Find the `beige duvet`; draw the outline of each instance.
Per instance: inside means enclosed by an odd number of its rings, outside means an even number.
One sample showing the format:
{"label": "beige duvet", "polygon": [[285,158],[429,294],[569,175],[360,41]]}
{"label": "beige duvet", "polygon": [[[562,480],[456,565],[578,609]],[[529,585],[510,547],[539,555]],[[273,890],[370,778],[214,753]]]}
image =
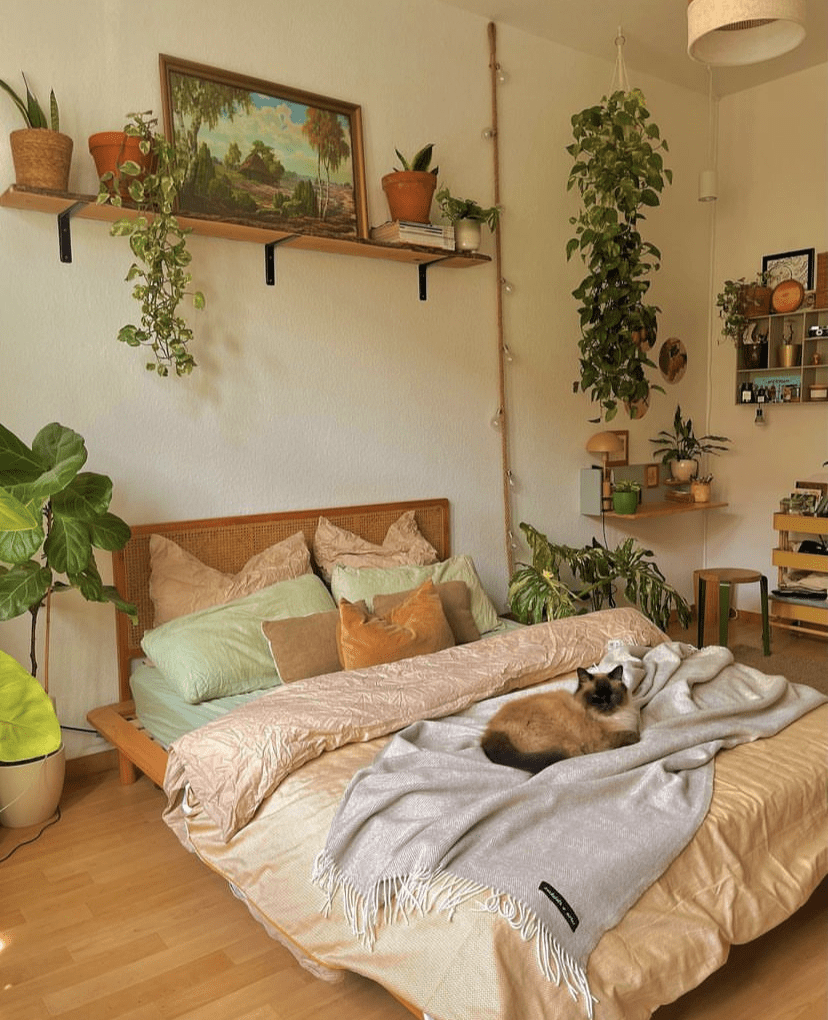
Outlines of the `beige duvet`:
{"label": "beige duvet", "polygon": [[[164,817],[184,844],[230,882],[256,917],[310,969],[328,980],[349,969],[377,980],[418,1013],[427,1013],[436,1020],[548,1020],[583,1016],[582,1007],[540,974],[532,949],[506,922],[466,903],[448,921],[441,915],[426,915],[411,923],[385,926],[371,952],[361,946],[338,909],[323,917],[324,896],[310,880],[314,859],[323,847],[334,811],[353,773],[369,763],[389,738],[374,734],[377,727],[401,728],[414,718],[457,711],[457,703],[525,686],[599,661],[610,639],[652,645],[664,636],[634,610],[621,609],[548,624],[392,666],[297,683],[265,697],[271,714],[255,744],[255,710],[188,735],[173,746],[165,786],[171,803]],[[725,961],[730,944],[753,940],[796,910],[828,871],[828,706],[822,705],[777,735],[718,754],[712,807],[693,840],[615,929],[605,934],[589,958],[588,974],[599,1020],[641,1020],[690,989]],[[319,726],[305,732],[303,723],[315,718]]]}

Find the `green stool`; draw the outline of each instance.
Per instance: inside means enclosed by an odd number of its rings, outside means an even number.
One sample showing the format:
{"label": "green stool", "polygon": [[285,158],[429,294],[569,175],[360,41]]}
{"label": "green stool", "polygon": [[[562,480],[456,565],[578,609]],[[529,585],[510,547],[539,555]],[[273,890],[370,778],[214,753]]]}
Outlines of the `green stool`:
{"label": "green stool", "polygon": [[704,647],[704,632],[706,593],[707,581],[718,583],[719,607],[719,644],[727,647],[731,585],[759,582],[761,602],[763,650],[764,655],[770,655],[770,634],[768,604],[768,584],[766,576],[757,571],[737,568],[711,568],[698,571],[698,647]]}

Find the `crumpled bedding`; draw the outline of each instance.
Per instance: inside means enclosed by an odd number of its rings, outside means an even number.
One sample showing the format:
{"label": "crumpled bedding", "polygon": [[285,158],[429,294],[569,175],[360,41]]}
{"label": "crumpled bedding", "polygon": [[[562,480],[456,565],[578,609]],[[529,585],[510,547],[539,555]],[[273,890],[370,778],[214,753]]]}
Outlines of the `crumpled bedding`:
{"label": "crumpled bedding", "polygon": [[[170,802],[164,817],[182,843],[228,881],[253,915],[315,975],[335,981],[347,969],[375,979],[420,1015],[424,1011],[441,1020],[501,1020],[505,1017],[557,1020],[582,1014],[566,993],[541,977],[532,947],[472,901],[459,906],[451,921],[433,914],[383,930],[371,952],[365,951],[341,914],[323,916],[324,895],[310,881],[314,860],[323,848],[335,811],[353,774],[371,763],[389,737],[365,738],[312,758],[282,779],[229,840],[189,781],[189,756],[198,754],[196,741],[178,761],[179,779],[168,784]],[[724,963],[731,944],[750,941],[779,923],[801,906],[828,871],[828,706],[814,710],[773,737],[721,752],[716,759],[713,796],[707,818],[681,854],[593,950],[587,971],[598,1020],[646,1020],[659,1005],[673,1001]],[[565,623],[570,651],[560,659],[560,679],[570,679],[576,666],[597,663],[611,639],[645,644],[665,637],[633,610],[615,610],[579,618],[550,625],[557,631]],[[212,755],[221,744],[215,732],[207,741]],[[226,748],[231,759],[241,745],[233,737]]]}

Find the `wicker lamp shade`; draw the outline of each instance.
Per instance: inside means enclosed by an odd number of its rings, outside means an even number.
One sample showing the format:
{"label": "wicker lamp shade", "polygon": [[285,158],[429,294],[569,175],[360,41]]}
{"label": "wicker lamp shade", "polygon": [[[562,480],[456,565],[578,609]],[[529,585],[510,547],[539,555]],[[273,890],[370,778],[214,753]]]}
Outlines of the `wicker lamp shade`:
{"label": "wicker lamp shade", "polygon": [[688,52],[691,58],[710,65],[732,66],[759,63],[789,52],[801,43],[805,36],[805,0],[688,0]]}

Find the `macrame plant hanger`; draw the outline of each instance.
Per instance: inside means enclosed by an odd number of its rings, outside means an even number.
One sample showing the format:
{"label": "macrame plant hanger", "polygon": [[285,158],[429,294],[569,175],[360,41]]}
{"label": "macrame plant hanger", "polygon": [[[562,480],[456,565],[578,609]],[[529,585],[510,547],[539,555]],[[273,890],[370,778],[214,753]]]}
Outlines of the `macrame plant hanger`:
{"label": "macrame plant hanger", "polygon": [[623,53],[623,48],[626,41],[621,26],[619,26],[615,40],[616,52],[616,60],[612,77],[611,88],[611,92],[620,91],[629,92],[630,88]]}

